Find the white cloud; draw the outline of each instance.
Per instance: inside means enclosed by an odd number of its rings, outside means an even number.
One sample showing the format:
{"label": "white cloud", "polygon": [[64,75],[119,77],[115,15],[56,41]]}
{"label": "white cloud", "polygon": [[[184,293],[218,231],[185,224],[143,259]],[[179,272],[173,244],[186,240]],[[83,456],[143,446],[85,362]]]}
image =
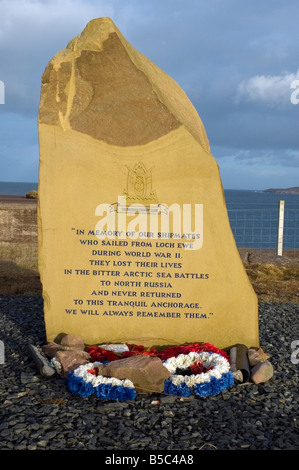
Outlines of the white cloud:
{"label": "white cloud", "polygon": [[280,75],[257,75],[241,82],[238,87],[236,95],[236,103],[245,102],[253,102],[268,105],[266,106],[277,107],[284,106],[290,104],[290,100],[292,92],[291,86],[294,81],[299,79],[299,69],[297,72],[293,73],[286,72]]}

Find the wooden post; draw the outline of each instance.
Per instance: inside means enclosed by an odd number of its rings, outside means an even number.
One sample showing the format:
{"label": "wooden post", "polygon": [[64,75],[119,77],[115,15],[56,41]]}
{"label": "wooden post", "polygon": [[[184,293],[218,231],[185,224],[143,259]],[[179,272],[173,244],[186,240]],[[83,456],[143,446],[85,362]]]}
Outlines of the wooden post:
{"label": "wooden post", "polygon": [[278,229],[277,246],[277,254],[278,256],[282,256],[283,246],[283,239],[284,219],[284,205],[285,201],[281,200],[279,202],[278,225]]}

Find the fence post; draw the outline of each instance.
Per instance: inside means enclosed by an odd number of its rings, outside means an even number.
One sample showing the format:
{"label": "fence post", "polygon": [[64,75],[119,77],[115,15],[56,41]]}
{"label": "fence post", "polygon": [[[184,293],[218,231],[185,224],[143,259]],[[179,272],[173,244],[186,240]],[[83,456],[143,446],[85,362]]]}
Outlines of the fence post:
{"label": "fence post", "polygon": [[277,254],[278,256],[282,256],[283,246],[283,239],[284,219],[284,207],[285,201],[280,199],[279,204],[278,223],[278,228],[277,247]]}

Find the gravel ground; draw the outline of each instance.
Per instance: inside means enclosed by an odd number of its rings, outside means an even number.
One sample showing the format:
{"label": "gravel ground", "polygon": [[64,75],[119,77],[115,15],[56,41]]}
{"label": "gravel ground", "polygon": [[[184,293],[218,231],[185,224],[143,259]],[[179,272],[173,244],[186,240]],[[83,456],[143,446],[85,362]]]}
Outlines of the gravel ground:
{"label": "gravel ground", "polygon": [[274,377],[265,384],[256,385],[252,383],[234,385],[228,390],[215,397],[182,399],[171,396],[139,394],[134,402],[122,402],[98,401],[95,396],[85,399],[76,398],[67,390],[65,380],[58,377],[46,379],[39,374],[27,349],[28,343],[38,346],[46,343],[41,296],[0,296],[0,338],[5,344],[5,361],[0,367],[0,450],[104,450],[108,452],[145,450],[150,451],[243,450],[295,450],[299,448],[298,418],[298,363],[299,355],[291,345],[292,341],[299,340],[298,323],[299,306],[295,304],[262,303],[259,308],[260,324],[260,342],[263,349],[269,356],[274,368]]}

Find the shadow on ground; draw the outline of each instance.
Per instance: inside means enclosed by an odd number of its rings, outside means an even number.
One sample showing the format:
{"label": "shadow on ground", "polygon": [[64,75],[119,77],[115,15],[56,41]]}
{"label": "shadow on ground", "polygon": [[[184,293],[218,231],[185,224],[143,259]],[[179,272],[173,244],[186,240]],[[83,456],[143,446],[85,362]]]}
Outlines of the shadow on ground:
{"label": "shadow on ground", "polygon": [[42,294],[42,288],[38,271],[20,266],[13,262],[6,260],[0,260],[0,295],[25,295]]}

